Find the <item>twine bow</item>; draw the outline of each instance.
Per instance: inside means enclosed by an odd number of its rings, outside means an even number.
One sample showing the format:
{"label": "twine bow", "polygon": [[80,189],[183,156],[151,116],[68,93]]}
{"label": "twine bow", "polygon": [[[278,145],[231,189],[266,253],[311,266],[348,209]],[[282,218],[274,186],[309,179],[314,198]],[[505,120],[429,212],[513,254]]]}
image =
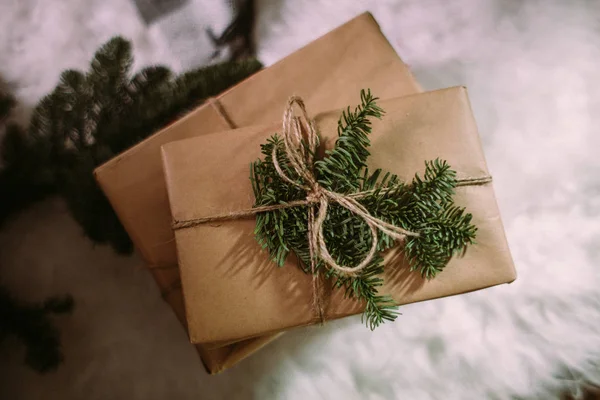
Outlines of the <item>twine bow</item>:
{"label": "twine bow", "polygon": [[[315,154],[318,144],[318,136],[313,122],[308,116],[303,100],[295,96],[289,99],[283,118],[283,140],[285,153],[295,171],[305,184],[300,184],[286,175],[279,164],[277,157],[277,147],[273,147],[272,160],[276,171],[283,180],[306,191],[309,204],[308,219],[308,241],[311,260],[311,269],[315,275],[315,258],[320,258],[331,268],[345,275],[356,275],[371,262],[377,250],[378,230],[395,239],[402,239],[407,236],[419,237],[419,233],[408,231],[374,217],[351,195],[340,194],[323,188],[316,179],[312,168]],[[363,219],[371,230],[372,242],[371,248],[362,262],[355,266],[340,266],[333,258],[329,252],[324,239],[323,228],[330,202],[337,203]],[[304,118],[307,138],[307,145],[303,144],[302,129],[299,119],[294,117],[294,104],[298,105]],[[314,204],[319,204],[319,213],[315,216]]]}

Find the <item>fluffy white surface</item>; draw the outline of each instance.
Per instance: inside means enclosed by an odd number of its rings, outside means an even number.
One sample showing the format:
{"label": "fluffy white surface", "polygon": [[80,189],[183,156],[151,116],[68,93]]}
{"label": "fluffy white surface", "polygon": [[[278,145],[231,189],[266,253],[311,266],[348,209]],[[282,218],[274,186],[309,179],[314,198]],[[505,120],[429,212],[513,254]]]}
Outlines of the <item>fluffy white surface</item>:
{"label": "fluffy white surface", "polygon": [[[557,398],[562,390],[576,391],[583,380],[600,381],[600,276],[598,271],[600,228],[600,137],[593,129],[600,124],[599,20],[600,3],[578,1],[388,0],[369,7],[388,37],[427,90],[464,83],[468,86],[519,276],[515,283],[467,295],[403,307],[403,317],[370,334],[355,318],[292,332],[224,375],[206,377],[183,331],[137,259],[118,258],[107,248],[94,246],[83,237],[59,200],[45,202],[24,213],[0,233],[1,279],[30,301],[59,292],[72,292],[78,302],[75,315],[59,319],[64,339],[66,362],[55,374],[40,377],[21,365],[22,349],[15,340],[2,347],[0,394],[18,394],[18,398],[112,398],[135,399],[191,398],[290,399],[320,398],[377,399],[410,399]],[[160,61],[176,68],[193,64],[200,56],[176,50],[189,48],[167,23],[145,28],[129,1],[4,1],[0,7],[0,73],[27,105],[52,88],[62,68],[83,68],[97,46],[116,32],[134,39],[137,66]],[[367,8],[362,1],[258,0],[257,38],[260,59],[270,64]],[[210,1],[191,1],[200,25],[206,24]],[[223,9],[212,17],[217,28],[225,25]]]}

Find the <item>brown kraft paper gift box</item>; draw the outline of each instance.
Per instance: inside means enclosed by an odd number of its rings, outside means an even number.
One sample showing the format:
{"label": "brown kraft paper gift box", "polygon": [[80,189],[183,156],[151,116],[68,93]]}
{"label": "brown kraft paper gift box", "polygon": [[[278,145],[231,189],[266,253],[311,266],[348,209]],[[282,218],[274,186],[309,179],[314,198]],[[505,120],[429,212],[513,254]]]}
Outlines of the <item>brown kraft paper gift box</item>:
{"label": "brown kraft paper gift box", "polygon": [[[407,68],[384,37],[372,16],[366,12],[234,87],[217,98],[201,106],[183,118],[98,168],[95,172],[96,178],[143,258],[150,266],[153,274],[166,299],[184,325],[186,324],[178,270],[175,244],[170,226],[171,219],[160,157],[160,148],[164,143],[243,126],[272,122],[279,118],[279,106],[292,93],[303,95],[309,107],[316,109],[329,109],[358,101],[359,89],[368,85],[381,96],[393,97],[420,92],[420,88]],[[229,367],[273,339],[273,335],[268,335],[210,351],[213,346],[197,346],[208,372],[217,372]]]}
{"label": "brown kraft paper gift box", "polygon": [[[283,268],[277,268],[253,237],[255,218],[201,224],[175,231],[190,338],[195,343],[243,339],[318,322],[313,305],[312,277],[299,268],[294,257],[288,257]],[[424,160],[445,159],[456,172],[458,179],[483,178],[489,175],[465,87],[458,87],[382,101],[380,105],[386,112],[382,120],[374,120],[368,164],[370,170],[380,168],[398,175],[402,181],[410,181],[415,173],[424,173]],[[260,147],[272,134],[282,129],[280,123],[266,126],[248,127],[163,145],[163,161],[173,220],[184,221],[252,208],[254,200],[249,174],[249,163],[261,157]],[[437,277],[429,281],[423,280],[417,272],[410,272],[404,262],[400,247],[386,254],[386,267],[382,292],[391,295],[397,303],[404,304],[468,292],[513,281],[516,277],[491,183],[476,186],[461,186],[456,189],[455,201],[473,215],[473,222],[478,228],[476,244],[471,245],[463,257],[455,257]],[[328,280],[325,284],[328,295],[324,308],[325,319],[334,319],[362,312],[362,303],[344,297],[343,290],[332,290]],[[342,111],[322,113],[315,119],[326,148],[331,148],[335,142],[337,121]]]}

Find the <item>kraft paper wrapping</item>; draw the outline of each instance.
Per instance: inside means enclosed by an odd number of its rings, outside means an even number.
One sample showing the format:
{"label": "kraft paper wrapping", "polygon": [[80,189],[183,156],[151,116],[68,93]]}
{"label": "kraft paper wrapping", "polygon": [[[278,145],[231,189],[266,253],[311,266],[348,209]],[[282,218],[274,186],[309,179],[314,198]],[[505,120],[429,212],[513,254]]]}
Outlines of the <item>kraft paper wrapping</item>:
{"label": "kraft paper wrapping", "polygon": [[[312,306],[312,276],[303,273],[291,255],[282,268],[277,268],[257,243],[253,234],[255,219],[216,222],[175,231],[190,336],[193,343],[244,339],[318,322]],[[445,159],[456,170],[458,179],[485,177],[489,174],[465,87],[459,87],[378,102],[386,112],[382,120],[373,120],[372,146],[370,150],[369,169],[381,168],[396,174],[403,180],[411,180],[415,173],[424,173],[424,160]],[[163,145],[164,168],[173,220],[182,221],[251,208],[254,201],[249,175],[249,163],[260,157],[260,147],[270,135],[281,130],[281,123],[266,126],[248,127]],[[469,247],[464,257],[452,259],[444,271],[431,281],[423,280],[418,273],[408,271],[399,248],[386,254],[385,284],[382,291],[391,294],[399,305],[463,293],[513,281],[516,275],[506,240],[492,184],[483,185],[459,187],[455,196],[456,204],[466,207],[478,229],[476,244]],[[344,298],[342,290],[332,290],[328,285],[325,307],[325,319],[334,319],[362,312],[362,303]],[[319,114],[316,121],[325,146],[330,149],[335,142],[337,121],[342,111]],[[281,112],[285,105],[283,101],[278,107]]]}
{"label": "kraft paper wrapping", "polygon": [[[279,105],[292,93],[302,95],[309,106],[319,110],[340,107],[358,100],[359,89],[368,85],[380,95],[392,97],[416,93],[421,90],[407,67],[398,56],[382,34],[378,25],[368,12],[357,17],[234,87],[217,98],[201,106],[183,118],[101,166],[95,172],[96,178],[143,258],[153,268],[152,272],[166,299],[185,326],[185,315],[182,294],[178,284],[179,276],[175,244],[170,226],[171,219],[160,157],[160,147],[169,142],[248,125],[272,122],[278,119]],[[273,339],[275,335],[238,343],[229,349],[207,350],[215,345],[197,346],[208,370],[213,372],[229,366]],[[153,267],[173,267],[168,269]]]}

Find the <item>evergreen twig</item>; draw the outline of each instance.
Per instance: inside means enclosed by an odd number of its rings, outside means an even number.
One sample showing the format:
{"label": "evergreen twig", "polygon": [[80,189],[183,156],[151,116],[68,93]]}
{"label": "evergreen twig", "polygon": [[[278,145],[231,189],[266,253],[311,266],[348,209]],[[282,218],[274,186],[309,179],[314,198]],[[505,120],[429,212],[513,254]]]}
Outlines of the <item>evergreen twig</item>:
{"label": "evergreen twig", "polygon": [[[367,168],[370,140],[371,124],[369,118],[381,118],[384,112],[376,103],[377,99],[368,91],[361,91],[361,105],[352,110],[344,110],[338,124],[338,138],[334,148],[326,152],[326,156],[314,163],[314,170],[320,184],[328,190],[346,194],[358,192],[369,192],[357,199],[373,216],[410,231],[419,232],[420,237],[407,237],[403,250],[412,270],[418,270],[426,279],[432,279],[442,270],[453,255],[463,252],[475,240],[476,228],[471,222],[471,214],[454,204],[452,196],[457,183],[456,174],[445,161],[437,159],[425,163],[426,168],[423,176],[416,175],[410,184],[401,183],[397,176],[378,169],[370,173]],[[310,263],[307,236],[308,225],[306,207],[295,207],[257,214],[255,233],[258,242],[269,251],[273,260],[281,267],[291,250],[300,258],[304,272],[311,273],[308,267]],[[334,280],[334,286],[345,290],[346,296],[365,302],[364,320],[372,330],[385,321],[393,321],[397,316],[397,305],[390,296],[378,292],[383,283],[382,274],[384,270],[383,257],[379,255],[356,277],[342,275],[319,262],[316,270],[324,270],[326,276]],[[358,265],[365,257],[372,244],[370,229],[364,221],[347,209],[335,203],[330,205],[324,225],[325,240],[331,254],[339,265]],[[280,204],[307,198],[304,191],[280,178],[271,161],[272,147],[281,145],[281,139],[275,134],[261,149],[264,159],[251,164],[251,178],[257,206]],[[278,161],[288,176],[302,184],[283,151],[278,153]],[[381,252],[390,249],[396,241],[380,231],[377,248]]]}
{"label": "evergreen twig", "polygon": [[28,304],[15,300],[5,289],[0,287],[0,342],[10,335],[16,336],[23,341],[26,346],[25,362],[33,369],[41,373],[56,369],[63,360],[60,341],[60,333],[49,318],[50,314],[57,314],[70,313],[74,305],[72,297],[68,296],[48,298],[43,304]]}
{"label": "evergreen twig", "polygon": [[175,77],[167,67],[157,66],[145,68],[131,76],[132,56],[131,43],[117,36],[97,50],[87,73],[71,70],[64,71],[55,90],[41,100],[35,109],[28,132],[9,129],[1,146],[5,168],[0,173],[0,192],[13,194],[8,198],[0,198],[0,219],[21,206],[49,194],[57,193],[64,197],[73,216],[83,228],[88,237],[97,242],[109,242],[118,252],[127,253],[132,250],[131,242],[112,208],[93,178],[93,169],[167,125],[209,97],[217,95],[261,68],[260,63],[253,59],[237,62],[229,62],[196,69]]}
{"label": "evergreen twig", "polygon": [[[59,332],[50,319],[49,314],[63,313],[70,312],[73,307],[73,299],[69,296],[47,298],[43,304],[29,304],[18,301],[8,293],[8,289],[0,285],[0,344],[8,335],[14,335],[24,343],[27,347],[25,360],[28,365],[38,372],[45,372],[55,369],[63,359],[61,351],[60,336]],[[6,122],[16,101],[11,96],[0,89],[0,130],[5,129],[10,137],[22,137],[15,134],[21,132],[20,126]],[[4,204],[14,208],[17,202],[13,200],[14,193],[0,191],[0,196],[3,200]],[[0,174],[0,185],[5,184],[6,174]],[[10,147],[2,149],[4,155],[11,155]],[[5,161],[13,162],[8,156]],[[10,145],[9,141],[4,143]]]}

